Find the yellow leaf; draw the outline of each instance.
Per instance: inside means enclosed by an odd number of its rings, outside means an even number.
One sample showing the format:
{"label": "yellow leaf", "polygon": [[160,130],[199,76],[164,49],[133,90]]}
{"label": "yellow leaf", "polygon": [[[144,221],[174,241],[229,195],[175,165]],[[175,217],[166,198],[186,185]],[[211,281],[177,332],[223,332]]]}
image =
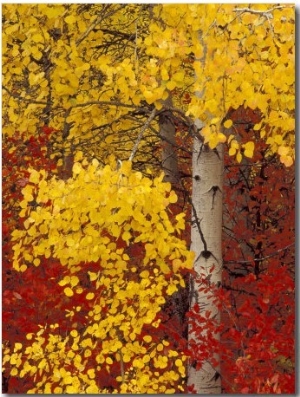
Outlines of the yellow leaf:
{"label": "yellow leaf", "polygon": [[247,142],[248,143],[242,145],[244,149],[244,155],[249,158],[252,158],[253,157],[254,147],[254,142],[251,141]]}
{"label": "yellow leaf", "polygon": [[143,363],[148,363],[149,362],[151,358],[149,354],[145,354],[147,355],[144,355],[142,359],[143,361]]}
{"label": "yellow leaf", "polygon": [[244,153],[245,156],[249,158],[252,158],[253,156],[253,151],[247,150],[245,150]]}
{"label": "yellow leaf", "polygon": [[65,384],[67,385],[72,384],[72,380],[73,380],[71,376],[70,375],[66,375],[68,376],[65,376],[63,380],[64,384]]}
{"label": "yellow leaf", "polygon": [[70,287],[66,287],[64,290],[65,295],[69,297],[73,296],[74,294],[74,293]]}
{"label": "yellow leaf", "polygon": [[266,130],[264,129],[263,128],[260,132],[260,137],[263,138],[264,138],[266,134]]}
{"label": "yellow leaf", "polygon": [[289,166],[293,165],[293,160],[291,156],[282,156],[281,155],[280,160],[286,167],[291,167]]}
{"label": "yellow leaf", "polygon": [[237,149],[239,149],[239,144],[234,138],[231,142],[231,147]]}
{"label": "yellow leaf", "polygon": [[79,282],[79,278],[76,276],[71,276],[70,281],[70,283],[72,287],[76,286]]}
{"label": "yellow leaf", "polygon": [[94,273],[89,271],[88,272],[90,279],[90,281],[93,281],[97,279],[98,277],[98,273]]}
{"label": "yellow leaf", "polygon": [[112,135],[108,135],[105,139],[105,143],[109,144],[113,142],[114,140],[114,136]]}
{"label": "yellow leaf", "polygon": [[86,295],[86,299],[88,300],[92,300],[94,298],[95,294],[91,292],[90,292]]}
{"label": "yellow leaf", "polygon": [[53,19],[51,18],[56,18],[64,13],[65,9],[61,6],[57,5],[59,4],[53,4],[51,7],[48,3],[47,7],[43,12],[48,18]]}
{"label": "yellow leaf", "polygon": [[35,184],[38,184],[39,182],[40,177],[40,173],[37,171],[33,169],[29,169],[30,173],[29,181]]}
{"label": "yellow leaf", "polygon": [[125,175],[125,176],[129,176],[130,172],[131,174],[132,162],[130,161],[123,161],[122,164],[121,169],[121,173]]}
{"label": "yellow leaf", "polygon": [[183,82],[184,78],[184,72],[177,72],[172,75],[172,79],[173,79],[178,82]]}
{"label": "yellow leaf", "polygon": [[220,143],[222,143],[226,142],[226,135],[224,134],[219,132],[217,135],[217,138]]}
{"label": "yellow leaf", "polygon": [[136,368],[142,369],[145,366],[143,360],[141,359],[135,358],[133,361],[133,366]]}
{"label": "yellow leaf", "polygon": [[179,259],[174,259],[172,262],[173,269],[175,273],[179,270],[178,269],[182,266],[182,261]]}
{"label": "yellow leaf", "polygon": [[85,390],[86,394],[99,394],[99,388],[95,385],[89,385]]}
{"label": "yellow leaf", "polygon": [[229,119],[224,122],[224,127],[228,129],[229,128],[233,125],[233,121]]}
{"label": "yellow leaf", "polygon": [[163,103],[160,101],[156,101],[155,104],[155,106],[157,110],[161,110],[163,106]]}
{"label": "yellow leaf", "polygon": [[236,159],[239,164],[242,160],[242,156],[239,150],[236,156]]}
{"label": "yellow leaf", "polygon": [[91,338],[86,338],[88,339],[85,339],[79,344],[83,347],[91,347],[92,349],[93,345]]}
{"label": "yellow leaf", "polygon": [[77,19],[74,15],[70,15],[65,18],[65,22],[68,24],[71,24],[76,23]]}
{"label": "yellow leaf", "polygon": [[167,89],[171,91],[175,89],[176,85],[175,81],[171,80],[167,82],[166,85]]}
{"label": "yellow leaf", "polygon": [[211,127],[213,125],[215,125],[219,122],[220,118],[218,117],[213,118],[210,122]]}
{"label": "yellow leaf", "polygon": [[82,172],[82,167],[80,163],[76,162],[77,163],[74,163],[72,170],[74,174],[80,174],[81,170]]}
{"label": "yellow leaf", "polygon": [[145,90],[143,93],[144,96],[148,104],[152,104],[154,102],[155,98],[153,92],[149,90]]}
{"label": "yellow leaf", "polygon": [[131,234],[127,231],[125,231],[122,235],[122,239],[128,244],[130,237],[131,239]]}
{"label": "yellow leaf", "polygon": [[160,355],[156,358],[155,356],[154,361],[154,366],[155,368],[159,368],[163,369],[167,367],[168,362],[168,358],[165,356]]}
{"label": "yellow leaf", "polygon": [[32,41],[35,42],[44,42],[44,40],[43,36],[39,33],[35,34],[32,36]]}
{"label": "yellow leaf", "polygon": [[65,276],[64,279],[61,280],[57,283],[61,286],[64,286],[70,282],[70,280],[69,276]]}
{"label": "yellow leaf", "polygon": [[284,146],[280,146],[278,149],[278,154],[281,156],[285,156],[289,153],[290,149],[288,147]]}
{"label": "yellow leaf", "polygon": [[106,361],[106,363],[110,365],[113,364],[113,360],[109,357],[107,357],[105,361]]}
{"label": "yellow leaf", "polygon": [[166,292],[167,292],[168,295],[172,295],[173,293],[177,291],[177,287],[173,284],[169,284],[169,285]]}
{"label": "yellow leaf", "polygon": [[47,362],[45,358],[44,358],[39,362],[38,367],[39,369],[43,369],[47,367]]}
{"label": "yellow leaf", "polygon": [[74,387],[73,385],[68,385],[66,388],[66,392],[69,394],[77,394],[79,392],[78,387]]}
{"label": "yellow leaf", "polygon": [[178,198],[175,192],[173,191],[171,191],[169,198],[168,197],[170,203],[176,203],[178,199]]}
{"label": "yellow leaf", "polygon": [[211,149],[215,149],[219,143],[218,140],[217,134],[213,133],[209,138],[209,140],[208,144]]}
{"label": "yellow leaf", "polygon": [[83,159],[83,153],[82,151],[78,151],[78,153],[77,151],[74,157],[74,161],[77,162]]}
{"label": "yellow leaf", "polygon": [[78,336],[78,331],[76,330],[72,330],[70,333],[73,338],[74,336],[74,338]]}
{"label": "yellow leaf", "polygon": [[230,134],[228,138],[228,143],[232,143],[231,142],[235,136],[234,134]]}
{"label": "yellow leaf", "polygon": [[168,72],[166,68],[162,67],[161,70],[161,74],[162,80],[168,81],[169,80],[169,76]]}
{"label": "yellow leaf", "polygon": [[229,155],[232,156],[236,154],[236,149],[234,147],[230,147],[229,151]]}
{"label": "yellow leaf", "polygon": [[40,259],[39,258],[35,258],[33,261],[34,266],[37,266],[35,267],[39,266],[40,262]]}
{"label": "yellow leaf", "polygon": [[135,95],[133,96],[132,97],[132,101],[134,105],[138,106],[140,104],[141,100],[141,98],[139,96]]}
{"label": "yellow leaf", "polygon": [[145,270],[141,272],[140,275],[141,278],[148,278],[149,276],[149,271],[147,270]]}
{"label": "yellow leaf", "polygon": [[14,352],[16,352],[22,349],[22,344],[20,343],[15,343],[14,350]]}
{"label": "yellow leaf", "polygon": [[84,352],[84,357],[86,358],[91,356],[92,355],[92,351],[90,349],[86,349]]}
{"label": "yellow leaf", "polygon": [[88,370],[87,373],[90,379],[94,379],[96,375],[95,374],[95,370],[96,369],[92,368]]}
{"label": "yellow leaf", "polygon": [[256,124],[255,124],[253,128],[254,131],[257,131],[261,129],[262,123],[263,122]]}
{"label": "yellow leaf", "polygon": [[144,341],[148,343],[150,343],[152,341],[152,337],[149,335],[145,335],[143,338]]}
{"label": "yellow leaf", "polygon": [[282,145],[283,141],[283,139],[282,135],[275,135],[274,140],[275,143],[279,145]]}
{"label": "yellow leaf", "polygon": [[79,84],[79,80],[77,76],[75,75],[69,75],[68,78],[69,82],[71,87],[76,88],[78,88]]}
{"label": "yellow leaf", "polygon": [[24,264],[20,266],[19,271],[21,272],[25,272],[27,269],[27,265]]}
{"label": "yellow leaf", "polygon": [[177,367],[181,367],[183,365],[182,360],[178,359],[175,360],[175,364]]}
{"label": "yellow leaf", "polygon": [[205,125],[202,129],[201,131],[201,135],[205,137],[206,143],[208,139],[211,134],[212,130],[211,132],[211,127],[209,125]]}

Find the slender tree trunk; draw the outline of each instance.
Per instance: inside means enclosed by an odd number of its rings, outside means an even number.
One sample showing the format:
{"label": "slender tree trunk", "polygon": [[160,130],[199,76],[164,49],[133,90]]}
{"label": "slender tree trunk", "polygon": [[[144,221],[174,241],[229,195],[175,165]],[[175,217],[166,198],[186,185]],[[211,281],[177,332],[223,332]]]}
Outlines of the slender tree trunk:
{"label": "slender tree trunk", "polygon": [[[172,187],[177,193],[179,196],[179,202],[173,206],[174,216],[177,212],[181,212],[182,196],[180,200],[182,186],[181,185],[178,159],[175,140],[176,130],[174,122],[174,117],[171,111],[166,110],[159,116],[159,133],[162,140],[162,152],[161,159],[162,169],[164,172],[164,181],[171,183]],[[165,308],[169,315],[175,320],[177,333],[182,337],[187,338],[187,325],[185,316],[187,311],[189,310],[188,297],[188,286],[184,287],[180,287],[179,290],[167,298]],[[173,108],[171,93],[168,98],[162,104],[167,108]]]}
{"label": "slender tree trunk", "polygon": [[[179,179],[178,160],[175,147],[175,127],[174,122],[172,118],[172,112],[166,111],[160,115],[159,120],[159,128],[160,135],[162,139],[162,168],[165,174],[164,180],[171,183],[173,185],[178,183]],[[172,106],[172,100],[170,95],[164,102],[164,106],[171,108]]]}
{"label": "slender tree trunk", "polygon": [[[222,248],[221,244],[222,230],[222,191],[223,169],[223,148],[220,144],[215,150],[211,150],[196,137],[194,141],[193,160],[192,213],[191,248],[195,253],[194,269],[198,276],[191,281],[190,299],[192,312],[196,303],[200,309],[200,315],[207,311],[211,313],[209,317],[216,320],[218,324],[220,320],[220,313],[216,303],[212,301],[210,288],[203,290],[203,278],[211,286],[220,286],[222,270]],[[188,384],[193,385],[197,394],[221,394],[220,361],[219,351],[214,351],[213,356],[215,363],[206,360],[201,362],[201,357],[199,357],[199,363],[195,362],[190,366]],[[207,336],[205,331],[195,331],[193,326],[189,330],[189,339],[196,346],[202,343]],[[214,337],[218,342],[221,336],[216,333]],[[217,348],[212,347],[212,351]]]}

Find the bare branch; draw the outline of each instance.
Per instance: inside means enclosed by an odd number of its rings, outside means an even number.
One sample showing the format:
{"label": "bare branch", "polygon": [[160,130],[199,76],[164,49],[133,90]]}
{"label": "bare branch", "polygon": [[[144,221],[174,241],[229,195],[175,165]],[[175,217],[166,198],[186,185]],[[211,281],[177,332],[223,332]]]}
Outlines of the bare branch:
{"label": "bare branch", "polygon": [[17,94],[16,94],[12,92],[6,87],[3,85],[2,84],[2,89],[6,91],[10,95],[14,98],[19,101],[27,102],[27,103],[40,105],[47,106],[51,105],[51,103],[43,101],[39,101],[32,99],[22,97]]}
{"label": "bare branch", "polygon": [[138,107],[134,105],[124,104],[120,102],[114,101],[90,101],[80,104],[73,105],[72,108],[85,107],[85,106],[100,105],[112,106],[129,108],[132,109],[138,109]]}
{"label": "bare branch", "polygon": [[232,11],[244,13],[246,12],[254,14],[259,14],[266,17],[267,19],[269,18],[273,18],[272,13],[274,10],[279,9],[290,8],[293,6],[289,6],[285,5],[286,6],[274,6],[274,7],[264,11],[260,10],[257,10],[246,7],[244,8],[236,8]]}
{"label": "bare branch", "polygon": [[138,148],[138,146],[142,138],[145,131],[148,127],[151,122],[154,118],[156,114],[156,109],[154,108],[151,113],[148,119],[142,128],[140,132],[138,137],[131,154],[129,158],[129,161],[132,161],[135,155]]}
{"label": "bare branch", "polygon": [[251,259],[252,260],[234,260],[224,261],[224,264],[232,264],[236,263],[241,264],[249,264],[255,262],[260,262],[264,260],[268,259],[277,255],[281,252],[286,250],[295,244],[293,243],[292,243],[288,245],[287,246],[277,250],[273,253],[264,257]]}
{"label": "bare branch", "polygon": [[123,6],[122,4],[121,6],[107,14],[106,14],[102,12],[96,19],[81,36],[76,42],[77,47],[89,34],[104,18],[104,17],[106,18],[112,15],[124,7]]}

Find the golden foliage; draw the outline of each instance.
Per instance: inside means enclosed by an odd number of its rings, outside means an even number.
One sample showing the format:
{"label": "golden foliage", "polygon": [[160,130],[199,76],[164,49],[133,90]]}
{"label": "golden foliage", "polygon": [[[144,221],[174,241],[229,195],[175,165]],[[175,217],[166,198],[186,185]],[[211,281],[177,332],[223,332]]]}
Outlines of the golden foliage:
{"label": "golden foliage", "polygon": [[[166,348],[167,355],[161,353],[170,343],[162,340],[157,346],[150,335],[140,337],[144,324],[153,327],[153,334],[160,321],[156,317],[165,301],[165,297],[174,294],[184,283],[181,270],[193,268],[193,253],[188,250],[184,241],[177,237],[184,228],[184,219],[181,213],[172,222],[168,215],[168,206],[177,200],[176,194],[170,190],[170,184],[163,182],[163,175],[151,180],[131,170],[131,161],[123,162],[120,168],[107,165],[103,168],[95,158],[90,164],[83,158],[81,162],[76,162],[73,167],[73,177],[65,182],[54,178],[48,180],[45,172],[30,171],[30,182],[23,190],[24,198],[21,212],[26,218],[23,230],[15,230],[12,237],[15,241],[13,266],[20,271],[25,271],[28,263],[43,256],[58,258],[71,272],[58,283],[68,298],[81,293],[87,301],[93,300],[93,305],[88,313],[89,321],[84,331],[79,333],[75,328],[65,337],[53,333],[47,340],[43,335],[44,327],[35,335],[28,335],[31,345],[21,352],[23,346],[17,342],[12,353],[7,349],[4,353],[4,364],[9,361],[13,374],[23,377],[38,372],[40,378],[32,392],[55,393],[106,393],[97,387],[94,373],[87,368],[92,352],[96,351],[95,364],[100,371],[103,365],[107,368],[117,361],[122,369],[125,363],[132,363],[128,371],[123,373],[116,379],[120,381],[119,392],[132,392],[147,393],[174,392],[181,387],[179,379],[185,375],[184,354]],[[88,290],[80,286],[76,273],[82,269],[85,262],[99,262],[99,272],[88,272],[91,286]],[[144,243],[145,251],[142,261],[137,265],[120,245],[128,246],[140,242]],[[77,371],[71,373],[64,369],[69,361],[74,362]],[[169,368],[163,374],[155,370]],[[36,204],[35,210],[30,204],[33,199]],[[66,313],[66,317],[72,318],[72,313]],[[21,355],[26,357],[25,361],[20,360]]]}
{"label": "golden foliage", "polygon": [[122,137],[121,131],[126,131],[128,145],[132,147],[140,124],[139,118],[131,116],[136,111],[155,105],[160,111],[169,91],[188,92],[192,98],[190,104],[184,104],[178,96],[175,101],[186,113],[210,125],[213,118],[220,120],[205,138],[211,148],[224,141],[221,121],[230,107],[237,108],[241,105],[254,109],[259,108],[264,116],[260,135],[266,139],[281,135],[289,151],[286,158],[278,152],[280,146],[271,145],[270,150],[279,154],[287,165],[294,157],[295,62],[294,47],[295,12],[293,5],[246,6],[207,4],[167,4],[153,6],[106,4],[83,5],[27,4],[18,5],[8,4],[3,6],[3,86],[4,133],[11,134],[16,130],[36,132],[40,123],[48,122],[57,129],[65,132],[68,140],[60,143],[69,149],[79,145],[83,148],[89,141],[89,148],[102,157],[108,146],[116,148]]}

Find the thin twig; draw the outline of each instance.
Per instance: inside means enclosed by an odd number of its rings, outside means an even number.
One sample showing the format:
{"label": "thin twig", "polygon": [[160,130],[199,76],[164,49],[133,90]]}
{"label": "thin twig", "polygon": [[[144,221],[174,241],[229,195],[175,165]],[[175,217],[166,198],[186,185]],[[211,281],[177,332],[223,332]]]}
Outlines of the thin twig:
{"label": "thin twig", "polygon": [[260,10],[257,10],[246,7],[244,8],[236,8],[232,11],[243,13],[246,12],[254,14],[259,14],[264,16],[268,18],[273,11],[277,9],[291,8],[291,6],[276,6],[274,7],[264,11]]}
{"label": "thin twig", "polygon": [[88,28],[81,36],[76,42],[77,47],[89,34],[104,18],[104,17],[108,17],[112,15],[118,11],[123,8],[123,3],[121,6],[107,14],[103,14],[103,12],[96,18],[95,22],[91,24]]}
{"label": "thin twig", "polygon": [[275,256],[281,252],[286,250],[290,247],[294,245],[294,243],[292,243],[283,248],[279,249],[273,253],[264,257],[251,259],[252,260],[235,260],[223,261],[224,264],[231,264],[235,263],[242,264],[249,264],[255,262],[260,262],[264,260],[268,259]]}
{"label": "thin twig", "polygon": [[110,106],[123,107],[133,109],[138,109],[138,107],[134,105],[124,104],[120,102],[114,101],[89,101],[84,103],[73,105],[72,108],[76,108],[80,107],[96,105],[103,105]]}
{"label": "thin twig", "polygon": [[131,154],[129,158],[129,161],[132,161],[135,155],[138,148],[138,146],[142,138],[145,131],[148,127],[151,122],[154,118],[156,114],[156,109],[154,108],[151,113],[148,119],[142,128],[140,132],[138,137]]}
{"label": "thin twig", "polygon": [[3,85],[2,84],[2,89],[8,92],[9,96],[10,95],[17,100],[29,103],[34,104],[40,105],[47,106],[51,105],[51,103],[43,101],[39,101],[32,99],[21,97],[19,95],[12,92],[6,87]]}

